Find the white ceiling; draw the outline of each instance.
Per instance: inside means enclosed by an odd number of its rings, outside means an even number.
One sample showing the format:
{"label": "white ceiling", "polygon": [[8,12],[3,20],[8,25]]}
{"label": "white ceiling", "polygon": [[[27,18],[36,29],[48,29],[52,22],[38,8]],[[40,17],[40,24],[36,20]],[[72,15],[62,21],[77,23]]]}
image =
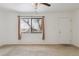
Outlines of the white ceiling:
{"label": "white ceiling", "polygon": [[[78,9],[79,9],[79,3],[50,3],[51,5],[51,7],[43,6],[45,5],[40,5],[40,6],[37,11],[40,12],[47,12],[60,11],[72,11]],[[34,6],[34,4],[32,3],[0,3],[0,9],[8,10],[12,11],[23,12],[34,12],[35,11]]]}

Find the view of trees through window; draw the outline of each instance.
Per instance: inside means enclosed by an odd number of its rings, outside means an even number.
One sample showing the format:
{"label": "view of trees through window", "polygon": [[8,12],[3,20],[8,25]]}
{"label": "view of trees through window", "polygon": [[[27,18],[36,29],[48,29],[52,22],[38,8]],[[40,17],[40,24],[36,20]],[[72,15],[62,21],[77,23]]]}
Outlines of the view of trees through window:
{"label": "view of trees through window", "polygon": [[20,31],[23,32],[27,32],[25,33],[32,32],[36,32],[37,33],[42,32],[42,18],[35,18],[37,17],[33,18],[29,18],[26,17],[22,18],[20,20]]}
{"label": "view of trees through window", "polygon": [[45,34],[44,21],[44,16],[18,16],[18,39],[21,40],[21,35],[22,37],[21,33],[42,33],[42,37],[43,41],[45,38]]}

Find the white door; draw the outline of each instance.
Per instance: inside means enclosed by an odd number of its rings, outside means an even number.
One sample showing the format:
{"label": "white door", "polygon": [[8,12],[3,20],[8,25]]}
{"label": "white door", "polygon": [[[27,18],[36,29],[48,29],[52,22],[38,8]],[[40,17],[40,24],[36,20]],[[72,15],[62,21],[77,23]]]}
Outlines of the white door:
{"label": "white door", "polygon": [[71,40],[71,19],[67,18],[62,18],[58,20],[58,28],[59,26],[58,33],[58,41],[62,44],[69,44]]}

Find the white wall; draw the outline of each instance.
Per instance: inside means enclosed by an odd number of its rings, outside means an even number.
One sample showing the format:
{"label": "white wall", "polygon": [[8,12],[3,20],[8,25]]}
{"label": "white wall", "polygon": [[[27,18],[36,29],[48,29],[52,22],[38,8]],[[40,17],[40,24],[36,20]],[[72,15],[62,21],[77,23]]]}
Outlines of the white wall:
{"label": "white wall", "polygon": [[73,28],[72,27],[73,30],[73,37],[72,44],[73,44],[79,47],[79,10],[78,10],[74,12],[73,15],[73,22],[72,20]]}
{"label": "white wall", "polygon": [[71,34],[72,36],[71,31],[71,21],[70,23],[71,17],[71,12],[64,12],[50,13],[42,13],[38,15],[42,15],[45,16],[45,33],[46,39],[44,40],[42,40],[41,34],[29,34],[31,33],[27,34],[22,34],[22,40],[18,40],[17,37],[18,39],[17,35],[17,31],[18,33],[17,28],[17,15],[22,15],[23,17],[23,15],[27,16],[31,16],[35,14],[23,13],[18,13],[20,14],[13,12],[5,12],[7,11],[3,12],[1,10],[0,15],[0,40],[1,44],[5,44],[9,43],[7,44],[11,43],[9,44],[13,43],[11,44],[16,43],[23,43],[28,44],[26,43],[37,44],[70,44],[71,42]]}
{"label": "white wall", "polygon": [[7,12],[0,11],[0,44],[2,44],[2,42],[6,40],[7,38],[8,40],[8,36],[7,33],[8,35],[7,30],[8,32],[7,25],[7,19],[6,18],[7,14],[4,14]]}
{"label": "white wall", "polygon": [[[0,44],[5,44],[6,43],[13,40],[13,41],[17,39],[15,37],[16,37],[16,16],[14,16],[15,14],[14,13],[10,13],[6,11],[2,11],[2,10],[0,10]],[[12,39],[13,37],[14,39]],[[12,21],[13,20],[13,21]],[[12,21],[12,22],[11,22]],[[11,38],[11,39],[10,39]]]}

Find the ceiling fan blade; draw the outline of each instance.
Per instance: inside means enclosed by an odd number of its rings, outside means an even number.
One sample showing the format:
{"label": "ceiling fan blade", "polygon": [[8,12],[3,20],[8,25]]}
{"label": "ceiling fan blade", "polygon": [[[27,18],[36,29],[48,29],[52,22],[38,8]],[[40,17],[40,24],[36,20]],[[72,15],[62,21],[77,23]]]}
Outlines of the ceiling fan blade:
{"label": "ceiling fan blade", "polygon": [[48,3],[40,3],[42,4],[50,7],[51,5]]}

